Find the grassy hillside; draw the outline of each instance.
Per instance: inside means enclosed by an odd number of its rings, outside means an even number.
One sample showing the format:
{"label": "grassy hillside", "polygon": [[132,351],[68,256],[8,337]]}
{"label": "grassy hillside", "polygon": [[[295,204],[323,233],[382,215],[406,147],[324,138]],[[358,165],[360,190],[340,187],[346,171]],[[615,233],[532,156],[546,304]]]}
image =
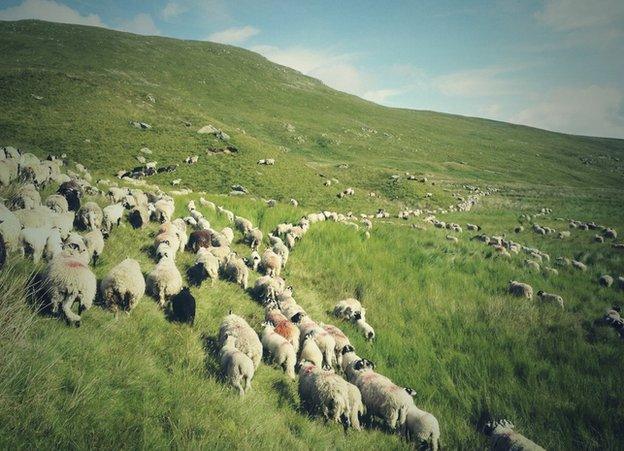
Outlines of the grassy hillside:
{"label": "grassy hillside", "polygon": [[[474,426],[483,413],[511,419],[522,432],[548,449],[618,449],[624,438],[624,396],[621,389],[622,343],[613,331],[593,324],[605,308],[623,299],[617,288],[600,288],[596,281],[600,273],[623,274],[624,254],[607,243],[594,243],[594,231],[573,230],[569,240],[527,232],[513,234],[519,215],[550,206],[554,214],[536,218],[539,223],[567,231],[567,218],[591,220],[623,231],[624,141],[564,135],[492,121],[427,112],[385,108],[327,88],[319,82],[242,49],[217,44],[140,36],[89,27],[25,21],[0,23],[0,145],[19,145],[40,155],[67,153],[69,160],[87,165],[96,178],[112,178],[117,171],[135,166],[140,147],[149,147],[160,165],[181,163],[178,172],[149,179],[164,188],[176,177],[186,186],[250,219],[267,233],[277,224],[319,209],[371,213],[382,207],[394,213],[405,207],[446,207],[455,201],[451,193],[468,195],[462,185],[496,186],[500,193],[483,199],[472,212],[441,214],[444,221],[479,223],[487,235],[504,234],[556,256],[574,257],[589,264],[585,274],[560,267],[560,275],[548,278],[525,267],[523,253],[506,262],[491,257],[491,250],[464,231],[455,245],[444,238],[448,234],[416,219],[376,221],[369,241],[360,232],[336,223],[315,224],[291,255],[285,274],[299,303],[318,321],[340,325],[362,355],[376,362],[380,373],[417,390],[416,403],[439,418],[445,449],[481,449],[487,442]],[[69,329],[60,320],[34,315],[23,299],[23,287],[33,265],[14,254],[0,277],[0,448],[224,448],[235,444],[242,448],[408,448],[408,444],[379,429],[344,434],[340,427],[307,417],[299,408],[296,384],[267,364],[258,369],[251,393],[241,400],[220,382],[213,344],[220,320],[232,308],[259,331],[264,311],[248,294],[225,280],[192,289],[199,302],[195,328],[168,323],[154,301],[146,297],[131,315],[117,317],[98,306],[85,313],[81,329]],[[98,279],[127,255],[138,259],[145,274],[155,265],[149,251],[155,226],[139,232],[124,226],[113,233],[95,270]],[[339,299],[358,294],[379,339],[367,344],[351,325],[338,322],[328,314]],[[511,278],[565,297],[565,309],[508,296],[504,289]],[[207,156],[206,149],[224,143],[195,131],[208,123],[225,130],[240,153]],[[224,196],[235,182],[246,186],[252,194],[244,199]],[[429,177],[426,184],[389,176],[406,172]],[[202,209],[216,229],[227,225],[225,218]],[[357,195],[338,200],[337,191],[353,185]],[[137,130],[128,124],[133,119],[152,124],[151,130]],[[177,215],[185,214],[185,202],[200,195],[177,198]],[[185,167],[183,157],[200,154],[199,164]],[[194,262],[191,254],[177,260],[181,271]],[[276,158],[276,166],[257,166],[259,158]],[[277,208],[267,208],[262,197],[280,200]],[[292,197],[301,201],[298,209],[284,204]],[[340,180],[329,188],[322,185],[327,177]],[[411,222],[425,226],[425,231],[411,228]]]}

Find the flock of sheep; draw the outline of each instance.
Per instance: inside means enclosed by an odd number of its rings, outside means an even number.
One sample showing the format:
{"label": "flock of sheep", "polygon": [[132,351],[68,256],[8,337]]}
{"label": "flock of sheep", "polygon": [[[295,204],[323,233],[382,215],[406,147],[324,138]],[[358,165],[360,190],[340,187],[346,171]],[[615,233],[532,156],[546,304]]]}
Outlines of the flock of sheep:
{"label": "flock of sheep", "polygon": [[[242,317],[231,313],[224,318],[219,329],[219,356],[224,379],[242,395],[250,389],[254,374],[263,358],[283,369],[288,378],[297,379],[302,407],[310,413],[355,429],[361,429],[363,420],[378,419],[390,430],[401,434],[409,440],[435,450],[439,448],[440,430],[437,418],[414,405],[414,390],[399,385],[375,371],[374,363],[357,355],[347,336],[337,326],[315,322],[295,300],[294,290],[280,277],[292,250],[314,223],[331,220],[357,226],[354,215],[326,211],[305,215],[296,224],[280,223],[267,237],[248,220],[201,197],[198,204],[226,218],[231,226],[216,231],[192,201],[187,204],[188,216],[174,219],[175,203],[173,198],[160,190],[153,192],[111,186],[105,193],[91,185],[91,176],[82,165],[76,163],[76,171],[63,170],[64,160],[50,156],[46,161],[11,147],[0,148],[0,186],[15,187],[14,195],[0,203],[0,267],[4,262],[7,250],[31,256],[34,262],[46,260],[46,267],[32,280],[33,292],[52,313],[62,315],[71,324],[80,325],[82,312],[92,306],[98,292],[97,280],[89,265],[95,265],[112,230],[125,219],[135,228],[142,228],[153,221],[161,224],[153,242],[153,254],[157,262],[145,279],[137,261],[127,258],[112,268],[100,283],[99,292],[105,306],[113,311],[131,311],[147,292],[175,320],[193,325],[196,311],[195,301],[176,264],[176,257],[183,252],[193,252],[196,261],[187,274],[188,283],[200,285],[208,278],[212,283],[220,277],[235,283],[252,295],[265,308],[265,322],[259,335]],[[493,449],[515,449],[538,450],[542,448],[514,431],[510,422],[489,423],[486,432],[490,435]],[[351,322],[367,340],[375,339],[375,331],[366,318],[366,310],[357,299],[350,298],[338,301],[332,313],[338,319]],[[493,247],[498,254],[505,256],[524,251],[535,261],[550,261],[548,254],[501,237],[489,237],[482,234],[475,238]],[[533,298],[533,288],[524,283],[510,280],[508,289],[512,295]],[[605,320],[624,335],[624,326],[617,307],[608,311]],[[469,210],[479,197],[494,191],[478,192],[451,208],[456,211]],[[236,232],[249,247],[249,255],[243,257],[231,248]],[[439,228],[462,233],[459,224],[441,222],[431,215],[426,220]],[[563,307],[563,299],[558,295],[537,291],[539,298]],[[360,215],[369,238],[373,217],[388,217],[383,211],[375,215]],[[81,202],[85,195],[105,197],[110,204],[102,208],[95,202]],[[60,186],[56,193],[42,199],[39,190],[52,184]],[[250,289],[249,280],[250,270],[261,274]],[[603,236],[616,237],[615,229],[603,228]],[[614,280],[604,276],[599,283],[610,286]],[[467,230],[480,231],[480,226],[468,223]],[[416,216],[415,211],[406,211],[398,217]],[[269,160],[260,160],[259,164],[274,164]],[[544,271],[557,272],[546,265]],[[72,309],[77,302],[78,314]],[[353,195],[345,189],[343,195]]]}

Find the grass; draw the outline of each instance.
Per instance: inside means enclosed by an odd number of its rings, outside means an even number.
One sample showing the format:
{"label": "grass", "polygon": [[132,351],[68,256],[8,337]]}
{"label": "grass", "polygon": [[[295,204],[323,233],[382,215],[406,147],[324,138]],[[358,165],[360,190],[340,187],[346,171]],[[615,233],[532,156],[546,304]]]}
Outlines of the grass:
{"label": "grass", "polygon": [[[481,449],[487,443],[475,426],[482,413],[511,419],[520,431],[548,449],[617,449],[624,438],[624,398],[621,394],[622,344],[613,331],[593,324],[606,307],[621,301],[621,292],[597,286],[600,273],[623,274],[624,253],[591,241],[595,232],[574,230],[568,240],[513,231],[519,216],[549,206],[555,211],[534,221],[562,230],[568,225],[556,217],[591,220],[623,230],[622,141],[571,136],[490,121],[434,113],[383,108],[336,91],[242,49],[209,43],[140,36],[86,27],[25,21],[0,23],[0,53],[5,57],[0,73],[0,143],[22,145],[40,155],[66,152],[70,160],[85,163],[96,177],[111,178],[119,169],[133,167],[139,149],[147,145],[160,165],[179,163],[187,155],[200,154],[200,163],[149,180],[163,187],[179,176],[185,185],[247,218],[267,233],[277,224],[319,209],[372,213],[381,207],[395,213],[403,207],[445,207],[454,202],[451,193],[467,194],[463,184],[495,185],[500,193],[483,198],[471,212],[443,214],[444,221],[479,223],[486,234],[502,234],[551,254],[581,259],[590,265],[586,274],[560,268],[559,276],[547,277],[524,268],[524,254],[505,261],[489,258],[490,250],[464,232],[457,244],[445,240],[446,230],[409,228],[423,219],[377,221],[368,241],[360,231],[336,223],[316,223],[292,253],[285,273],[299,303],[318,321],[336,324],[346,332],[360,354],[376,362],[381,373],[417,391],[416,403],[440,419],[443,446],[448,449]],[[115,315],[97,306],[85,313],[82,328],[72,329],[56,319],[34,314],[24,298],[26,280],[34,268],[14,254],[0,276],[0,439],[1,448],[188,448],[403,449],[409,445],[380,429],[344,434],[341,428],[301,413],[295,384],[274,367],[260,365],[251,392],[241,400],[219,380],[213,344],[220,320],[231,309],[244,316],[256,330],[260,330],[264,310],[238,287],[223,280],[191,289],[199,304],[194,328],[168,323],[154,301],[146,297],[130,315]],[[98,280],[126,256],[138,259],[145,274],[150,271],[153,226],[139,232],[127,226],[114,231],[95,270]],[[366,343],[350,324],[336,322],[329,314],[337,300],[358,294],[379,337],[373,344]],[[565,297],[565,310],[505,294],[510,278]],[[205,148],[223,144],[194,132],[207,122],[224,129],[241,150],[237,155],[205,156]],[[236,182],[252,191],[245,199],[224,196]],[[430,178],[427,184],[389,177],[407,171]],[[200,207],[216,229],[228,225],[224,218]],[[142,120],[154,125],[148,132],[130,128],[129,120]],[[335,194],[350,185],[357,195],[338,200]],[[177,215],[183,215],[185,202],[199,194],[177,198]],[[193,263],[187,253],[177,260],[182,272]],[[259,158],[277,158],[273,167],[255,165]],[[265,207],[266,197],[280,200],[276,208]],[[336,177],[340,183],[324,188],[323,180]],[[584,165],[579,157],[593,155],[594,165]],[[298,208],[284,204],[292,196],[301,202]],[[145,100],[148,92],[156,97],[156,104]]]}

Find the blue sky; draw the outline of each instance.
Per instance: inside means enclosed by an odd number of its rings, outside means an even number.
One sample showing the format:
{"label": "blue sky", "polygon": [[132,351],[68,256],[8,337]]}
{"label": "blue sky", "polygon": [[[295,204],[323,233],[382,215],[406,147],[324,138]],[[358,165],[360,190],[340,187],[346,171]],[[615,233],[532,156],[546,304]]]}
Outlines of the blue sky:
{"label": "blue sky", "polygon": [[320,79],[330,86],[388,106],[433,110],[496,119],[570,133],[624,138],[624,0],[587,0],[397,1],[285,1],[165,0],[161,1],[81,0],[0,0],[0,21],[28,18],[101,26],[143,34],[165,35],[178,38],[216,41],[244,47],[263,54],[271,60]]}

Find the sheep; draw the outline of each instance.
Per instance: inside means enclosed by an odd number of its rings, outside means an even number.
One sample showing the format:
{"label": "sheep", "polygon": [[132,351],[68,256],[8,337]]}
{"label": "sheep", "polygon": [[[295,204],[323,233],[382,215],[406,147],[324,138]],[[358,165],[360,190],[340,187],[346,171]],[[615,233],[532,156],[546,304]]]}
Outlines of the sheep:
{"label": "sheep", "polygon": [[598,243],[604,243],[604,237],[596,234],[594,237],[594,241]]}
{"label": "sheep", "polygon": [[472,231],[480,231],[481,229],[482,228],[478,225],[473,224],[469,223],[467,223],[466,228],[467,226],[467,230]]}
{"label": "sheep", "polygon": [[148,293],[158,300],[160,307],[164,307],[166,299],[178,293],[182,288],[183,283],[181,275],[173,260],[167,258],[160,261],[152,271],[148,274],[146,282]]}
{"label": "sheep", "polygon": [[216,211],[216,205],[212,202],[207,200],[202,197],[200,197],[199,201],[202,206],[207,207],[213,210],[214,211]]}
{"label": "sheep", "polygon": [[494,451],[545,451],[543,448],[524,436],[514,431],[514,425],[510,422],[505,420],[494,422],[487,422],[485,429],[485,434],[490,437],[490,449]]}
{"label": "sheep", "polygon": [[208,248],[208,251],[217,258],[219,262],[220,268],[224,266],[228,256],[232,252],[230,246],[215,246]]}
{"label": "sheep", "polygon": [[100,284],[100,291],[106,306],[116,312],[120,308],[129,312],[134,308],[145,293],[146,285],[139,263],[135,260],[130,258],[126,258],[109,271]]}
{"label": "sheep", "polygon": [[236,337],[236,348],[245,354],[252,360],[254,369],[257,369],[261,361],[263,352],[262,344],[256,333],[243,318],[235,314],[230,313],[225,317],[221,323],[219,333],[219,343],[223,346],[228,336],[232,336]]}
{"label": "sheep", "polygon": [[519,297],[524,297],[528,299],[532,299],[533,295],[533,288],[529,285],[525,283],[515,281],[511,280],[513,281],[509,281],[508,288],[508,292],[513,295]]}
{"label": "sheep", "polygon": [[212,245],[212,235],[211,231],[207,230],[198,230],[191,233],[188,239],[187,245],[187,249],[191,250],[192,252],[197,253],[200,248],[210,248]]}
{"label": "sheep", "polygon": [[616,239],[618,235],[617,236],[617,231],[611,228],[606,228],[603,233],[605,239]]}
{"label": "sheep", "polygon": [[331,367],[335,361],[335,346],[336,346],[334,338],[309,317],[305,313],[301,312],[296,314],[291,317],[291,321],[299,327],[302,336],[307,336],[309,332],[314,332],[314,339],[316,342],[323,355],[324,366]]}
{"label": "sheep", "polygon": [[368,415],[377,416],[384,420],[389,429],[400,431],[405,423],[409,409],[414,405],[412,398],[403,387],[399,387],[386,377],[374,372],[374,364],[366,359],[361,359],[354,362],[348,367],[346,372],[348,380],[359,388]]}
{"label": "sheep", "polygon": [[234,213],[220,206],[218,206],[217,209],[218,212],[223,215],[227,218],[229,222],[234,222],[235,218],[235,217]]}
{"label": "sheep", "polygon": [[302,406],[312,414],[322,414],[325,419],[343,424],[345,429],[350,426],[350,404],[348,383],[339,376],[332,372],[323,371],[317,366],[310,362],[305,362],[300,366],[299,375],[298,391]]}
{"label": "sheep", "polygon": [[53,211],[59,213],[64,213],[69,211],[69,206],[67,200],[62,196],[58,194],[52,194],[46,198],[45,205]]}
{"label": "sheep", "polygon": [[298,207],[299,206],[299,202],[296,199],[292,198],[289,200],[289,204],[294,207]]}
{"label": "sheep", "polygon": [[255,298],[262,303],[266,303],[269,301],[275,301],[277,298],[277,294],[281,292],[285,287],[285,282],[280,277],[274,278],[266,275],[256,279],[252,292]]}
{"label": "sheep", "polygon": [[213,286],[215,281],[218,277],[219,267],[219,259],[216,257],[205,248],[200,248],[196,255],[195,265],[189,271],[193,276],[191,277],[196,285],[199,286],[203,280],[207,277],[211,278],[211,283]]}
{"label": "sheep", "polygon": [[279,242],[274,243],[271,249],[275,253],[279,256],[281,257],[282,267],[282,269],[284,269],[288,260],[290,251],[289,250],[287,246],[280,240],[279,241]]}
{"label": "sheep", "polygon": [[81,207],[76,216],[76,221],[80,227],[86,230],[93,230],[100,229],[102,225],[103,215],[102,210],[99,205],[94,202],[88,202],[82,207]]}
{"label": "sheep", "polygon": [[355,324],[357,328],[364,336],[366,340],[370,341],[374,340],[375,336],[375,332],[372,326],[366,322],[365,318],[363,318],[361,312],[355,312],[352,317],[352,320]]}
{"label": "sheep", "polygon": [[275,326],[269,323],[265,323],[261,341],[264,349],[271,358],[272,362],[282,367],[287,376],[294,380],[295,376],[296,352],[292,344],[284,337],[275,331]]}
{"label": "sheep", "polygon": [[365,318],[365,310],[357,299],[352,298],[348,298],[338,302],[335,306],[333,312],[334,316],[346,320],[350,320],[355,313],[358,312],[360,313],[362,318]]}
{"label": "sheep", "polygon": [[245,242],[250,245],[252,250],[257,250],[262,241],[263,236],[262,231],[256,228],[252,228],[246,232],[245,237]]}
{"label": "sheep", "polygon": [[240,285],[244,289],[246,290],[248,286],[249,271],[243,260],[238,257],[235,252],[231,252],[228,256],[225,261],[224,268],[224,274],[226,278]]}
{"label": "sheep", "polygon": [[31,255],[34,263],[37,264],[43,256],[49,235],[50,235],[50,227],[45,227],[33,228],[28,227],[21,230],[19,239],[21,247],[21,252],[22,256]]}
{"label": "sheep", "polygon": [[175,259],[175,256],[179,249],[180,243],[179,239],[174,230],[173,226],[169,229],[167,231],[161,232],[155,237],[154,242],[154,246],[157,250],[161,244],[166,244],[171,252],[169,256]]}
{"label": "sheep", "polygon": [[84,239],[90,259],[92,262],[93,266],[95,266],[104,249],[104,238],[102,232],[96,229],[89,232],[84,235]]}
{"label": "sheep", "polygon": [[18,163],[11,160],[0,160],[0,186],[8,186],[12,182],[17,179],[18,175]]}
{"label": "sheep", "polygon": [[253,229],[253,224],[248,219],[238,216],[237,215],[234,219],[234,223],[235,229],[244,234]]}
{"label": "sheep", "polygon": [[171,320],[176,322],[189,324],[190,326],[194,325],[196,310],[196,301],[194,297],[191,293],[189,287],[183,287],[178,293],[172,296],[170,300],[171,308]]}
{"label": "sheep", "polygon": [[107,195],[112,203],[121,203],[125,198],[128,194],[128,190],[124,188],[114,187],[112,187],[108,189]]}
{"label": "sheep", "polygon": [[159,199],[154,205],[155,210],[154,213],[155,220],[162,223],[170,221],[174,213],[175,207],[174,203],[172,199]]}
{"label": "sheep", "polygon": [[571,263],[574,268],[584,272],[585,271],[587,270],[587,266],[583,263],[579,261],[573,259]]}
{"label": "sheep", "polygon": [[613,284],[614,280],[612,276],[606,274],[599,276],[598,282],[600,286],[605,287],[609,287]]}
{"label": "sheep", "polygon": [[524,265],[529,269],[531,270],[540,271],[540,267],[539,263],[533,260],[530,260],[528,259],[524,261]]}
{"label": "sheep", "polygon": [[309,361],[319,368],[323,367],[323,354],[315,340],[315,332],[311,331],[304,335],[300,345],[300,351],[299,362]]}
{"label": "sheep", "polygon": [[300,342],[300,332],[298,327],[293,324],[290,320],[277,309],[273,308],[268,310],[265,316],[265,319],[274,325],[274,331],[286,339],[292,346],[296,354],[299,350]]}
{"label": "sheep", "polygon": [[64,196],[68,203],[69,210],[75,212],[79,211],[81,205],[80,203],[80,199],[83,195],[84,191],[82,187],[74,180],[70,180],[70,181],[62,183],[56,193]]}
{"label": "sheep", "polygon": [[174,234],[175,234],[179,241],[179,246],[178,251],[181,252],[185,249],[188,242],[188,237],[186,233],[186,224],[183,219],[179,218],[172,221],[173,229]]}
{"label": "sheep", "polygon": [[[64,251],[50,262],[43,273],[42,288],[49,297],[53,313],[58,313],[60,307],[69,324],[79,327],[81,323],[81,313],[91,307],[97,291],[97,284],[96,277],[81,258]],[[75,302],[79,302],[79,315],[73,312],[72,307]]]}
{"label": "sheep", "polygon": [[245,260],[248,265],[253,271],[257,271],[260,264],[261,260],[260,254],[255,250],[253,250],[250,255],[250,257],[245,259]]}
{"label": "sheep", "polygon": [[422,410],[413,404],[407,411],[405,424],[402,432],[407,441],[411,441],[419,445],[427,444],[427,449],[433,451],[437,451],[439,447],[440,430],[438,420],[432,414]]}
{"label": "sheep", "polygon": [[12,200],[12,204],[14,209],[32,209],[41,204],[41,198],[39,193],[36,188],[33,184],[26,184],[19,187],[16,194]]}
{"label": "sheep", "polygon": [[571,260],[566,257],[557,257],[555,260],[555,264],[562,267],[566,267],[571,266]]}
{"label": "sheep", "polygon": [[544,274],[548,276],[554,276],[559,274],[558,270],[554,268],[548,266],[544,266],[543,269],[542,268]]}
{"label": "sheep", "polygon": [[335,342],[334,352],[336,357],[336,362],[339,367],[342,367],[342,351],[346,346],[350,346],[351,344],[347,336],[337,327],[329,324],[326,324],[322,326],[325,331],[331,335]]}
{"label": "sheep", "polygon": [[282,263],[281,257],[272,250],[270,249],[266,249],[262,256],[261,260],[261,264],[265,272],[265,274],[274,277],[278,277],[281,271]]}
{"label": "sheep", "polygon": [[196,228],[200,230],[207,230],[211,229],[211,225],[209,221],[204,218],[199,218],[196,222]]}
{"label": "sheep", "polygon": [[255,367],[250,357],[238,349],[237,345],[239,338],[233,335],[226,335],[220,351],[221,369],[224,379],[231,385],[239,391],[239,395],[242,396],[251,388],[251,383],[255,371]]}
{"label": "sheep", "polygon": [[547,302],[553,302],[557,304],[563,309],[564,307],[564,302],[563,298],[559,295],[549,293],[542,291],[544,290],[538,290],[537,295],[542,301]]}
{"label": "sheep", "polygon": [[344,374],[346,372],[348,367],[354,362],[361,359],[355,352],[355,350],[352,345],[346,345],[341,351],[341,359],[340,368]]}
{"label": "sheep", "polygon": [[6,248],[10,251],[16,251],[20,246],[21,223],[17,216],[2,203],[0,201],[0,233],[3,237]]}
{"label": "sheep", "polygon": [[102,231],[105,237],[108,237],[114,226],[119,226],[123,217],[124,209],[123,205],[118,203],[106,206],[102,210],[103,215],[102,224]]}

